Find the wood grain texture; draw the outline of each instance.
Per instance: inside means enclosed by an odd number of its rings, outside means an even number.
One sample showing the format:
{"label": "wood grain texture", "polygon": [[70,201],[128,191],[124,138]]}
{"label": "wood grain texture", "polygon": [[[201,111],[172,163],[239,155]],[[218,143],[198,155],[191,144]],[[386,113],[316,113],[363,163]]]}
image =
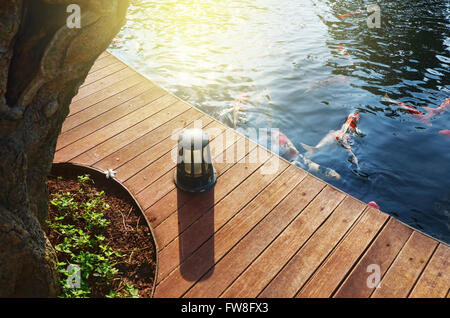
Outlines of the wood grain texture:
{"label": "wood grain texture", "polygon": [[367,251],[362,257],[346,279],[336,292],[334,297],[347,298],[368,298],[375,289],[366,283],[370,274],[367,270],[371,264],[377,264],[380,268],[380,275],[383,276],[394,260],[412,233],[411,229],[391,217],[386,226],[376,238]]}
{"label": "wood grain texture", "polygon": [[436,250],[427,266],[420,277],[409,297],[414,298],[441,298],[446,297],[450,284],[450,274],[448,270],[450,267],[450,247],[447,246],[441,243]]}
{"label": "wood grain texture", "polygon": [[434,250],[438,243],[434,240],[418,232],[413,232],[411,236],[393,263],[384,276],[380,283],[379,288],[376,288],[371,297],[380,298],[407,297],[419,276],[426,265]]}

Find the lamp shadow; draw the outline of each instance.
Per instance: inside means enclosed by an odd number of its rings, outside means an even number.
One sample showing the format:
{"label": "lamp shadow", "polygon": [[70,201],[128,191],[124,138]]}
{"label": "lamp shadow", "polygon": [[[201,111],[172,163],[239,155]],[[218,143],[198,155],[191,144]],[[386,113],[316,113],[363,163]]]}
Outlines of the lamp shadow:
{"label": "lamp shadow", "polygon": [[214,270],[214,187],[210,191],[198,194],[190,194],[177,189],[177,206],[178,222],[180,271],[183,278],[189,281],[205,280],[211,276]]}

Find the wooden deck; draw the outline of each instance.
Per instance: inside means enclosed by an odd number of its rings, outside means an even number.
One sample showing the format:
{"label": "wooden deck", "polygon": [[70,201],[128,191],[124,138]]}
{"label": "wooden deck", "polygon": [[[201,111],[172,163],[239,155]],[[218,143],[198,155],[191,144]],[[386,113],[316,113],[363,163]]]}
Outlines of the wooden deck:
{"label": "wooden deck", "polygon": [[[137,200],[154,232],[158,251],[158,269],[154,297],[449,297],[450,277],[450,247],[406,226],[388,215],[376,210],[296,167],[165,91],[106,52],[98,59],[70,107],[70,114],[63,125],[54,161],[78,163],[104,170],[112,168],[117,171],[116,179],[126,186]],[[213,191],[199,195],[188,195],[177,191],[173,181],[175,164],[171,158],[171,151],[177,144],[173,132],[179,128],[192,127],[197,119],[205,129],[214,129],[211,145],[219,180]],[[381,283],[377,289],[371,285],[378,269]],[[279,166],[276,174],[262,173],[273,166]]]}

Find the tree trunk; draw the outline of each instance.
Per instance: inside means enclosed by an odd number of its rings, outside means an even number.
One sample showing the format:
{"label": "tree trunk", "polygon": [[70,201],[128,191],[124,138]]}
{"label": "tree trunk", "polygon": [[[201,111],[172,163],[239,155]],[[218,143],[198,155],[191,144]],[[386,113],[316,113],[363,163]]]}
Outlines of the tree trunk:
{"label": "tree trunk", "polygon": [[[125,21],[128,0],[1,0],[0,13],[0,297],[55,297],[58,291],[55,254],[44,233],[43,226],[48,214],[48,192],[46,182],[52,163],[57,139],[63,122],[69,112],[69,105],[96,59],[107,47]],[[68,20],[74,12],[68,12],[68,4],[78,4],[81,12],[81,28],[69,28]]]}

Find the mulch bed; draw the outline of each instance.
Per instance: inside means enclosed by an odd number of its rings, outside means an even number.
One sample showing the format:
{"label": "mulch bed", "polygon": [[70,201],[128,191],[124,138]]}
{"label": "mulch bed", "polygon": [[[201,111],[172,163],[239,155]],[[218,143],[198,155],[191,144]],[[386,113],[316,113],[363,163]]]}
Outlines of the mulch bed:
{"label": "mulch bed", "polygon": [[[105,244],[116,250],[123,251],[127,258],[128,262],[117,266],[121,274],[121,279],[125,283],[131,283],[139,292],[139,297],[152,297],[153,286],[155,277],[156,267],[156,251],[153,236],[149,227],[139,208],[129,193],[115,181],[106,178],[104,174],[94,170],[78,166],[67,164],[59,164],[53,166],[51,175],[48,178],[49,193],[77,192],[81,185],[77,180],[77,176],[88,174],[94,180],[94,184],[90,184],[89,188],[93,193],[103,191],[105,192],[105,201],[111,207],[104,216],[110,221],[110,225],[105,229]],[[49,204],[49,217],[52,218],[55,214],[54,208]],[[52,244],[56,243],[51,240],[55,238],[49,233],[49,239]]]}

